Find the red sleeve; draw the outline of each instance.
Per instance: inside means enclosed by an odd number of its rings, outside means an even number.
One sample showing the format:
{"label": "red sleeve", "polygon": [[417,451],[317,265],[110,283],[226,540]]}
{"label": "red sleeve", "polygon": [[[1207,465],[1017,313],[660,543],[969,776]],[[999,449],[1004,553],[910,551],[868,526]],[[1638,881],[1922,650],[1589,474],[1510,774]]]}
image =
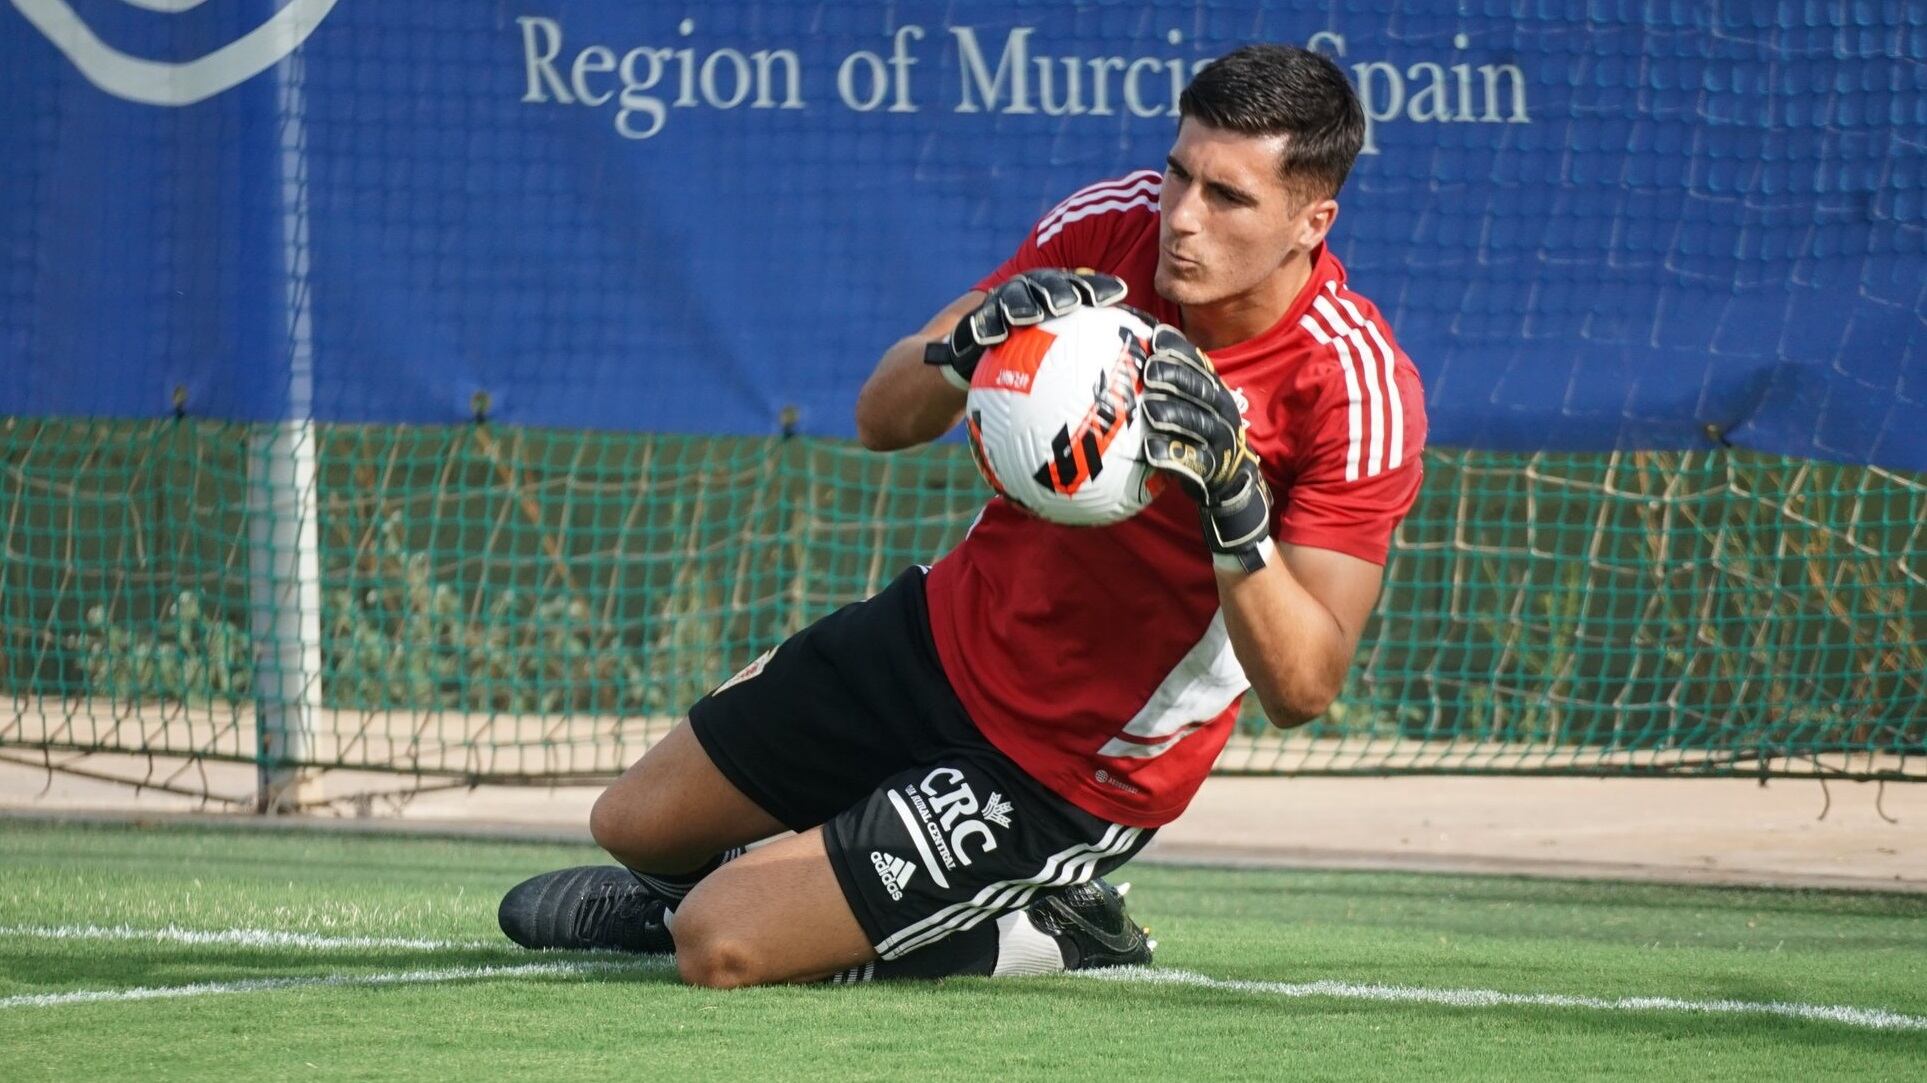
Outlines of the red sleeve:
{"label": "red sleeve", "polygon": [[1038,220],[1015,252],[998,267],[974,285],[974,289],[987,291],[1016,275],[1037,268],[1097,269],[1116,273],[1116,215],[1120,213],[1148,213],[1156,208],[1162,174],[1147,170],[1090,185],[1064,199]]}
{"label": "red sleeve", "polygon": [[[1383,566],[1387,558],[1392,532],[1414,504],[1423,476],[1422,453],[1426,431],[1421,389],[1415,369],[1401,357],[1397,377],[1402,423],[1398,430],[1399,458],[1393,463],[1389,437],[1379,444],[1379,470],[1373,472],[1369,455],[1369,411],[1361,408],[1359,422],[1353,422],[1351,399],[1344,385],[1335,382],[1306,423],[1311,433],[1298,475],[1289,488],[1276,539],[1283,543],[1334,550]],[[1356,432],[1358,466],[1351,466]]]}

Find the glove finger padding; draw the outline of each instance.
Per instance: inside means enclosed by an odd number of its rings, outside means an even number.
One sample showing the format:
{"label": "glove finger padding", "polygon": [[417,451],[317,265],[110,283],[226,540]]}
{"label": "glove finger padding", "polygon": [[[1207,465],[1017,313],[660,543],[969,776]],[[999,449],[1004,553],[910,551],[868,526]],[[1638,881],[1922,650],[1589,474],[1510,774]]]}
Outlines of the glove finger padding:
{"label": "glove finger padding", "polygon": [[1202,502],[1206,494],[1206,478],[1211,472],[1210,456],[1197,442],[1154,429],[1145,435],[1143,448],[1147,464],[1154,469],[1172,473],[1194,500]]}
{"label": "glove finger padding", "polygon": [[1181,475],[1194,472],[1201,490],[1193,495],[1208,503],[1216,503],[1214,493],[1229,481],[1242,444],[1243,419],[1234,396],[1216,373],[1208,358],[1172,326],[1159,324],[1153,331],[1152,352],[1142,368],[1145,390],[1141,401],[1148,428],[1176,442],[1190,446],[1196,454],[1177,453],[1193,470],[1171,465]]}
{"label": "glove finger padding", "polygon": [[[1128,284],[1117,276],[1085,269],[1081,269],[1072,273],[1073,284],[1083,297],[1083,303],[1090,307],[1108,307],[1120,303],[1128,293]],[[1147,318],[1146,323],[1156,323]]]}
{"label": "glove finger padding", "polygon": [[1148,431],[1144,451],[1151,467],[1174,473],[1199,504],[1206,539],[1215,557],[1249,573],[1264,565],[1270,527],[1270,493],[1246,437],[1246,424],[1235,395],[1217,374],[1210,360],[1175,328],[1160,324],[1153,332],[1152,351],[1143,368],[1145,390],[1140,402]]}
{"label": "glove finger padding", "polygon": [[1209,358],[1185,337],[1181,331],[1167,324],[1160,323],[1154,328],[1149,351],[1154,355],[1166,355],[1170,360],[1190,366],[1215,375],[1215,369]]}
{"label": "glove finger padding", "polygon": [[1032,325],[1069,313],[1081,307],[1102,307],[1118,303],[1127,293],[1127,285],[1118,277],[1098,272],[1046,268],[1019,274],[993,288],[983,303],[956,324],[946,338],[926,345],[923,362],[940,367],[952,386],[965,390],[985,349],[1006,342],[1013,328]]}
{"label": "glove finger padding", "polygon": [[1018,278],[1026,283],[1039,308],[1050,318],[1062,316],[1090,304],[1091,294],[1080,286],[1077,276],[1070,272],[1054,269],[1045,269],[1027,273]]}
{"label": "glove finger padding", "polygon": [[993,294],[994,307],[1002,316],[1006,329],[1040,323],[1048,316],[1058,314],[1049,310],[1050,294],[1028,275],[1018,275],[998,287]]}
{"label": "glove finger padding", "polygon": [[1139,404],[1150,432],[1195,449],[1196,474],[1201,485],[1208,489],[1222,481],[1220,469],[1224,462],[1234,457],[1241,440],[1236,418],[1226,418],[1215,410],[1189,399],[1151,391],[1148,387]]}
{"label": "glove finger padding", "polygon": [[1169,355],[1155,354],[1146,359],[1143,369],[1143,380],[1147,391],[1193,403],[1199,408],[1235,417],[1239,416],[1235,399],[1213,373],[1170,360]]}

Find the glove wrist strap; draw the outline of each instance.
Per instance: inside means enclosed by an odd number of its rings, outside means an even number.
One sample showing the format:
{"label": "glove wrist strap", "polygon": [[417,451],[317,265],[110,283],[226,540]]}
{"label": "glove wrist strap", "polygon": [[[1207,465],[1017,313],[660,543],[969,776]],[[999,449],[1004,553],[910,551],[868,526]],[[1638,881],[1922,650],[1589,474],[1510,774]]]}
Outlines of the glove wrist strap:
{"label": "glove wrist strap", "polygon": [[1270,536],[1271,506],[1268,488],[1253,468],[1242,477],[1242,486],[1223,502],[1201,507],[1205,537],[1214,555],[1214,564],[1227,570],[1240,570],[1247,573],[1258,571],[1265,566],[1275,548]]}
{"label": "glove wrist strap", "polygon": [[1269,537],[1265,537],[1256,544],[1235,552],[1214,552],[1212,559],[1214,569],[1224,572],[1249,574],[1260,570],[1271,562],[1276,552],[1275,542]]}
{"label": "glove wrist strap", "polygon": [[957,356],[953,346],[948,340],[937,340],[926,343],[923,358],[924,363],[935,367],[949,384],[959,390],[968,391],[970,387],[970,378],[960,371],[957,365]]}

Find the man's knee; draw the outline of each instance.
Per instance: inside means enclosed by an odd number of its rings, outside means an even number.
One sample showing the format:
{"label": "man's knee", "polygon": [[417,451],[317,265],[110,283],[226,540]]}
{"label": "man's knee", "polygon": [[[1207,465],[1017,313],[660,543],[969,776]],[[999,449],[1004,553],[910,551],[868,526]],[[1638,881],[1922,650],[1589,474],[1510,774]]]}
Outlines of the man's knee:
{"label": "man's knee", "polygon": [[592,807],[589,818],[589,826],[593,840],[605,850],[619,857],[624,856],[624,852],[635,848],[637,817],[634,810],[626,807],[629,803],[616,793],[617,787],[612,785],[599,796]]}
{"label": "man's knee", "polygon": [[827,857],[819,830],[812,830],[752,852],[703,879],[676,910],[671,922],[679,973],[685,982],[702,987],[729,988],[816,979],[874,958],[867,935],[860,928]]}
{"label": "man's knee", "polygon": [[673,755],[666,762],[659,749],[654,749],[600,794],[590,811],[589,826],[595,843],[623,863],[642,872],[673,873],[697,866],[712,856],[686,838],[674,809],[687,802],[678,797],[683,792]]}
{"label": "man's knee", "polygon": [[726,989],[761,984],[766,980],[759,970],[754,952],[746,942],[723,931],[706,927],[699,913],[678,912],[675,924],[676,962],[680,977],[687,984],[710,988]]}
{"label": "man's knee", "polygon": [[671,731],[598,798],[590,813],[590,830],[595,842],[622,862],[644,873],[674,874],[698,868],[721,851],[781,832],[783,826],[734,789],[709,759],[685,722]]}
{"label": "man's knee", "polygon": [[595,843],[625,865],[642,872],[672,874],[699,865],[713,854],[693,852],[667,829],[668,818],[652,807],[657,804],[627,792],[621,782],[604,791],[591,809],[589,827]]}

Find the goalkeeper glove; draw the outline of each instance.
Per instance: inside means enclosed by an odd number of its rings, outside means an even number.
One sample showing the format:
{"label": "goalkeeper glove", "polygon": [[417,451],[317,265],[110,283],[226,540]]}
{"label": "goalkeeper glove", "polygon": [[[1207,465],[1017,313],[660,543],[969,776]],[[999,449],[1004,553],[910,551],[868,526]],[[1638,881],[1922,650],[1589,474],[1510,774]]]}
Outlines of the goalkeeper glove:
{"label": "goalkeeper glove", "polygon": [[1083,307],[1105,307],[1120,301],[1128,291],[1125,282],[1112,275],[1084,270],[1039,269],[1020,274],[995,287],[977,309],[959,321],[948,336],[925,346],[924,362],[938,367],[943,377],[955,387],[967,390],[977,364],[986,348],[1006,341],[1012,328],[1033,325]]}
{"label": "goalkeeper glove", "polygon": [[1264,566],[1270,541],[1271,493],[1261,474],[1259,460],[1247,443],[1245,422],[1234,395],[1217,374],[1208,358],[1173,327],[1160,324],[1154,329],[1150,353],[1143,366],[1144,389],[1140,404],[1147,422],[1146,453],[1151,466],[1174,474],[1200,506],[1205,538],[1219,567],[1253,572]]}

